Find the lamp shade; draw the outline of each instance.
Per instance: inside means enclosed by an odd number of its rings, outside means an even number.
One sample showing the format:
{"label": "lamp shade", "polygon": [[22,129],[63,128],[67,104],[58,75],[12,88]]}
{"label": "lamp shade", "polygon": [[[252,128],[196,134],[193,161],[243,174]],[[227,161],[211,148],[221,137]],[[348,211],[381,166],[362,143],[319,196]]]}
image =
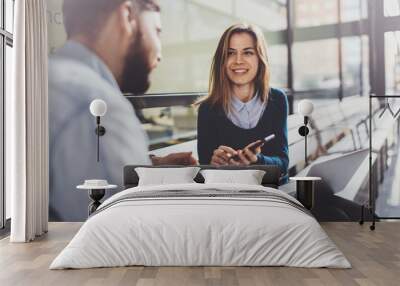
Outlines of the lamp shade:
{"label": "lamp shade", "polygon": [[104,116],[107,110],[107,105],[105,101],[100,99],[96,99],[92,101],[90,105],[90,111],[93,116],[98,117]]}
{"label": "lamp shade", "polygon": [[314,107],[313,103],[309,100],[307,99],[303,99],[305,100],[301,100],[298,105],[298,111],[301,115],[306,116],[310,116],[312,114]]}

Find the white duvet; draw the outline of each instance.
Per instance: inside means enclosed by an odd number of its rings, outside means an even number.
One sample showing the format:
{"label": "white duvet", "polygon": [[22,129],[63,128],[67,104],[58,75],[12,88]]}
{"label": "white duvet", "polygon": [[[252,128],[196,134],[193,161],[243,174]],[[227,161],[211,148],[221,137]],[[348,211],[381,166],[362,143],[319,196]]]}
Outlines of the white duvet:
{"label": "white duvet", "polygon": [[350,264],[341,252],[330,239],[315,219],[310,215],[289,204],[255,198],[214,197],[157,198],[123,201],[111,204],[117,199],[135,192],[179,190],[186,190],[207,192],[207,188],[220,191],[259,190],[288,199],[299,204],[295,199],[278,190],[261,186],[229,184],[194,184],[169,185],[131,188],[115,195],[104,202],[99,209],[104,209],[88,219],[68,245],[51,264],[49,269],[105,267],[136,265],[155,266],[273,266],[316,267],[349,268]]}

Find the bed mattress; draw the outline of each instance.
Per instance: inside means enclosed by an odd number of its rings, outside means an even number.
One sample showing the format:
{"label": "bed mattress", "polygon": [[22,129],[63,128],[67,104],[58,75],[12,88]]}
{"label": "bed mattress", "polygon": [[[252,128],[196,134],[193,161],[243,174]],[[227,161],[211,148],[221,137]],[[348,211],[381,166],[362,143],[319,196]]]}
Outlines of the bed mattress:
{"label": "bed mattress", "polygon": [[350,268],[350,263],[327,235],[312,215],[295,199],[278,190],[261,186],[232,184],[193,184],[164,185],[137,187],[125,190],[107,199],[99,208],[84,224],[72,240],[51,264],[50,269],[109,267],[137,265],[152,266],[278,266]]}

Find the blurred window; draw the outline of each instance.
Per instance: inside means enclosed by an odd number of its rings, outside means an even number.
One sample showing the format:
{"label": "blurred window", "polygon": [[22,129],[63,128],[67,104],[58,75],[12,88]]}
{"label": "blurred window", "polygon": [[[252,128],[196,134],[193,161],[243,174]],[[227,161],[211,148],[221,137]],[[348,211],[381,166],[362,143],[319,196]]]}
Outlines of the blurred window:
{"label": "blurred window", "polygon": [[231,25],[242,21],[254,24],[260,27],[264,33],[269,47],[269,56],[271,67],[271,85],[281,87],[287,85],[287,46],[281,44],[284,37],[284,31],[287,27],[286,0],[275,0],[271,1],[257,0],[248,0],[244,1],[228,0],[211,1],[205,0],[160,0],[162,12],[161,16],[163,25],[162,39],[163,49],[163,58],[158,67],[152,74],[152,84],[149,93],[181,92],[202,92],[208,90],[209,72],[213,56],[220,38],[225,30]]}
{"label": "blurred window", "polygon": [[329,40],[324,40],[300,42],[295,42],[293,46],[293,58],[294,80],[294,90],[297,91],[305,90],[328,89],[338,88],[340,85],[339,76],[338,43],[338,39],[327,39]]}
{"label": "blurred window", "polygon": [[341,10],[341,22],[345,22],[358,21],[367,18],[367,0],[340,0]]}
{"label": "blurred window", "polygon": [[14,21],[14,5],[15,1],[13,0],[5,0],[5,30],[6,30],[11,33],[13,33]]}
{"label": "blurred window", "polygon": [[[4,132],[5,128],[4,123],[5,101],[5,97],[12,92],[13,55],[12,54],[13,39],[12,32],[13,34],[14,10],[14,0],[0,0],[0,64],[1,62],[0,71],[0,147],[0,162],[1,166],[4,166],[4,154],[6,154],[4,148],[5,136]],[[0,168],[3,173],[0,176],[0,228],[4,227],[5,219],[11,218],[11,212],[10,203],[11,193],[4,188],[4,168]]]}
{"label": "blurred window", "polygon": [[385,63],[386,85],[386,94],[398,94],[400,91],[400,31],[395,31],[393,32],[389,32],[385,33]]}
{"label": "blurred window", "polygon": [[299,28],[304,27],[308,27],[324,25],[329,24],[334,24],[338,23],[338,0],[293,0],[294,6],[294,26]]}
{"label": "blurred window", "polygon": [[400,1],[396,0],[384,0],[384,16],[389,17],[395,16],[399,16],[400,14]]}

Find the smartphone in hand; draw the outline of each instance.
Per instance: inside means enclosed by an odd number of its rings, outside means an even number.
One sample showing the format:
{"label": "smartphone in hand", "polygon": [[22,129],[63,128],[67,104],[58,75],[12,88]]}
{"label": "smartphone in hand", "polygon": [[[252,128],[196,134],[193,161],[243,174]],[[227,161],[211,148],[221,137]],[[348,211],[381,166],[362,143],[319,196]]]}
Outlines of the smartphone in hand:
{"label": "smartphone in hand", "polygon": [[[268,136],[261,140],[252,146],[248,149],[254,153],[257,148],[261,146],[267,142],[268,142],[275,138],[275,134],[272,134]],[[237,155],[235,155],[230,158],[236,161],[237,161],[241,158]]]}

